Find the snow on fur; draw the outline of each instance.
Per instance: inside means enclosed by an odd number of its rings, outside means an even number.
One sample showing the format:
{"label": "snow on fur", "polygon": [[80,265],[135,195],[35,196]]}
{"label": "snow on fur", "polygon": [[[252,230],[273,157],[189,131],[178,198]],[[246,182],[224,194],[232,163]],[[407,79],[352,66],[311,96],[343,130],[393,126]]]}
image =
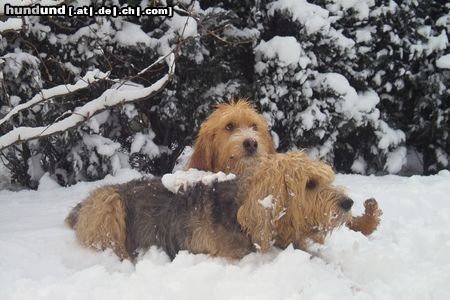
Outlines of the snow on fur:
{"label": "snow on fur", "polygon": [[162,178],[162,182],[165,187],[169,190],[175,193],[179,191],[181,188],[185,189],[190,186],[192,186],[199,182],[201,182],[206,185],[211,185],[215,181],[221,182],[235,179],[237,177],[233,174],[226,174],[223,172],[218,172],[216,173],[194,169],[190,169],[186,171],[179,170],[172,174],[165,174]]}

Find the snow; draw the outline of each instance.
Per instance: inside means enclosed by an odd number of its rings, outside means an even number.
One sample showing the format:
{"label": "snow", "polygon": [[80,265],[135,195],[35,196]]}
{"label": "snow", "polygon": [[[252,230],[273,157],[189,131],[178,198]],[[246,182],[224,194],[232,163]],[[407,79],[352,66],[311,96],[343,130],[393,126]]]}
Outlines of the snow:
{"label": "snow", "polygon": [[381,149],[388,149],[390,145],[391,146],[394,145],[395,146],[400,144],[405,141],[406,137],[404,132],[400,130],[396,130],[389,127],[387,123],[381,120],[379,122],[379,128],[375,133],[380,139],[378,143],[378,147]]}
{"label": "snow", "polygon": [[145,134],[139,132],[135,134],[133,141],[130,147],[130,154],[139,152],[145,154],[146,154],[151,158],[152,158],[160,154],[160,150],[159,148],[153,141],[155,134],[153,131],[149,131],[149,133]]}
{"label": "snow", "polygon": [[448,39],[447,35],[446,30],[442,30],[440,35],[438,36],[430,36],[428,40],[428,51],[427,53],[429,54],[434,51],[441,50],[445,50],[447,47],[449,42]]}
{"label": "snow", "polygon": [[[425,52],[427,56],[428,56],[434,52],[441,51],[447,49],[447,47],[449,43],[448,38],[446,32],[446,30],[442,30],[440,34],[436,36],[431,36],[429,32],[428,35],[428,40],[426,44],[419,43],[410,46],[411,50],[410,58],[417,53],[418,55],[422,55],[423,52]],[[425,34],[427,33],[423,32],[421,32]]]}
{"label": "snow", "polygon": [[260,206],[262,206],[267,209],[269,209],[273,208],[273,196],[271,195],[269,195],[264,198],[260,200],[257,201],[262,205]]}
{"label": "snow", "polygon": [[37,57],[22,51],[16,48],[13,53],[8,53],[0,57],[0,62],[5,62],[5,66],[3,72],[6,74],[10,73],[10,76],[18,77],[23,68],[29,65],[33,67],[38,68],[40,61]]}
{"label": "snow", "polygon": [[356,159],[355,159],[351,167],[351,169],[354,173],[365,174],[366,172],[367,167],[367,163],[364,159],[364,158],[360,156]]}
{"label": "snow", "polygon": [[331,25],[328,19],[329,13],[326,9],[324,9],[317,5],[311,4],[304,0],[279,0],[269,4],[269,8],[268,13],[272,17],[275,13],[275,11],[283,11],[288,10],[292,15],[293,21],[297,21],[306,26],[306,29],[309,35],[318,31],[323,27],[327,28]]}
{"label": "snow", "polygon": [[258,30],[254,28],[246,28],[240,29],[231,24],[228,24],[223,31],[223,34],[228,37],[242,39],[248,40],[251,39],[256,39],[258,38],[260,34],[259,30]]}
{"label": "snow", "polygon": [[372,33],[370,29],[371,28],[366,28],[362,29],[356,30],[356,42],[360,43],[365,42],[370,42],[372,39]]}
{"label": "snow", "polygon": [[48,191],[56,189],[60,187],[60,185],[52,178],[51,177],[47,171],[40,179],[39,182],[38,191]]}
{"label": "snow", "polygon": [[407,151],[405,147],[398,147],[398,148],[387,154],[386,165],[385,163],[385,168],[390,174],[394,174],[400,172],[400,171],[405,164],[406,166],[407,158]]}
{"label": "snow", "polygon": [[450,54],[447,54],[440,57],[440,58],[436,60],[436,65],[438,68],[445,69],[450,69]]}
{"label": "snow", "polygon": [[156,45],[156,40],[150,37],[141,29],[140,25],[135,24],[128,22],[123,22],[122,29],[116,33],[115,39],[121,44],[125,46],[134,46],[141,43],[148,47]]}
{"label": "snow", "polygon": [[337,8],[338,10],[340,6],[341,7],[345,10],[354,9],[354,11],[358,14],[356,14],[359,19],[365,19],[369,16],[370,8],[370,7],[374,5],[374,0],[333,0],[334,3],[337,4]]}
{"label": "snow", "polygon": [[30,177],[31,180],[38,181],[43,176],[45,172],[42,167],[41,164],[42,153],[38,153],[28,158],[27,162],[28,166],[27,173]]}
{"label": "snow", "polygon": [[172,192],[177,193],[182,187],[184,191],[188,186],[192,186],[199,182],[201,182],[206,185],[210,185],[216,181],[220,182],[232,180],[237,177],[232,173],[226,174],[222,172],[215,173],[207,171],[203,171],[192,168],[186,171],[180,170],[176,171],[172,174],[165,174],[162,178],[162,182],[165,187]]}
{"label": "snow", "polygon": [[99,133],[100,131],[100,126],[105,123],[106,123],[108,119],[110,116],[110,112],[108,111],[104,111],[94,116],[86,122],[86,126],[87,126],[95,133]]}
{"label": "snow", "polygon": [[[326,9],[314,4],[309,3],[304,0],[278,0],[268,4],[268,15],[273,17],[276,12],[284,12],[286,11],[291,15],[294,22],[298,22],[305,27],[306,33],[308,35],[312,35],[317,33],[321,33],[329,37],[338,45],[343,49],[348,49],[353,47],[355,43],[352,39],[346,37],[339,31],[338,31],[331,26],[333,22],[333,18],[329,16],[330,12]],[[360,6],[363,11],[362,14],[368,14],[368,12]]]}
{"label": "snow", "polygon": [[294,37],[290,36],[286,37],[276,36],[270,40],[266,42],[262,40],[259,45],[255,48],[255,52],[261,53],[264,58],[271,59],[278,58],[281,66],[285,65],[298,64],[300,57],[304,52],[300,45]]}
{"label": "snow", "polygon": [[81,247],[77,242],[73,231],[64,226],[63,221],[70,209],[89,194],[93,189],[104,184],[124,182],[140,176],[136,171],[120,170],[117,175],[97,182],[83,182],[67,188],[57,187],[47,190],[11,192],[6,190],[0,191],[0,299],[10,300],[116,299],[277,299],[421,299],[450,300],[450,200],[450,171],[442,171],[436,176],[399,177],[391,175],[382,177],[354,175],[337,175],[336,183],[345,186],[355,203],[353,210],[357,214],[362,213],[364,199],[375,196],[384,212],[379,229],[370,238],[341,227],[327,238],[324,245],[311,245],[312,249],[317,252],[316,256],[289,247],[282,251],[273,248],[268,254],[252,253],[238,262],[181,252],[171,261],[162,251],[153,248],[139,258],[135,266],[127,260],[121,262],[111,251],[97,252]]}
{"label": "snow", "polygon": [[369,119],[375,123],[379,118],[379,111],[376,107],[379,102],[379,98],[376,92],[370,90],[366,92],[358,94],[343,75],[338,73],[324,73],[318,75],[316,84],[320,84],[321,88],[327,89],[331,88],[337,93],[341,95],[340,100],[336,102],[336,110],[341,113],[347,116],[347,118],[352,118],[359,123],[363,123],[364,119]]}
{"label": "snow", "polygon": [[176,171],[182,170],[186,170],[188,162],[193,152],[193,148],[190,146],[186,146],[178,157],[173,168],[172,173]]}
{"label": "snow", "polygon": [[[4,31],[11,30],[19,30],[21,29],[23,24],[22,19],[18,18],[8,18],[8,19],[3,22],[4,21],[0,21],[0,33]],[[2,8],[3,10],[3,5]]]}
{"label": "snow", "polygon": [[83,143],[87,146],[91,148],[95,148],[98,154],[109,157],[115,154],[117,150],[119,150],[121,146],[120,143],[112,141],[112,140],[96,134],[90,135],[84,135],[83,138]]}
{"label": "snow", "polygon": [[189,16],[180,16],[179,14],[175,13],[174,12],[174,16],[167,21],[168,26],[175,32],[180,36],[183,36],[184,38],[189,37],[197,36],[198,34],[197,27],[197,23],[195,19]]}

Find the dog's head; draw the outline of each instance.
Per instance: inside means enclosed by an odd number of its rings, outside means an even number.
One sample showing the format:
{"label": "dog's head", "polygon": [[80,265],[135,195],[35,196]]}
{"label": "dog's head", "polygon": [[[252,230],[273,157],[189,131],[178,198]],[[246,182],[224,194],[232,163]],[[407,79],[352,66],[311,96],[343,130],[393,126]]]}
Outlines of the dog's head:
{"label": "dog's head", "polygon": [[272,138],[269,132],[268,125],[265,119],[245,100],[237,100],[218,104],[215,109],[201,126],[188,167],[217,172],[222,171],[238,174],[242,174],[247,168],[253,164],[257,158],[264,154],[271,153],[275,153],[275,149]]}
{"label": "dog's head", "polygon": [[238,212],[238,221],[242,227],[249,235],[253,242],[259,245],[264,252],[273,243],[282,248],[292,243],[299,248],[305,249],[307,239],[322,243],[327,234],[335,228],[347,222],[351,218],[350,210],[353,204],[352,200],[346,196],[343,190],[332,185],[334,174],[330,166],[318,160],[310,160],[304,152],[290,152],[283,154],[275,154],[262,157],[250,175],[244,179],[240,193],[243,203]]}

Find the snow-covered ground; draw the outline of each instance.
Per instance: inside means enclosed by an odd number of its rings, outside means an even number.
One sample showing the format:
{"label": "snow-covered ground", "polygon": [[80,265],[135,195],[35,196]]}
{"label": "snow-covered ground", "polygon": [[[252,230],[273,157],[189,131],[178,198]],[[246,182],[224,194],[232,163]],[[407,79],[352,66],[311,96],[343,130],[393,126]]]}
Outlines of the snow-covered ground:
{"label": "snow-covered ground", "polygon": [[71,207],[88,195],[89,191],[104,183],[127,181],[140,175],[130,170],[123,170],[117,175],[95,183],[81,183],[68,188],[56,187],[48,181],[43,181],[38,191],[0,191],[0,299],[53,299],[57,300],[70,299],[230,299],[317,299],[450,299],[450,172],[444,170],[435,176],[419,177],[337,175],[337,183],[345,185],[355,202],[354,212],[361,213],[363,200],[372,196],[376,198],[384,212],[380,229],[368,238],[344,228],[335,231],[322,246],[317,246],[320,255],[312,258],[308,253],[290,248],[283,251],[275,250],[268,254],[250,254],[239,262],[182,252],[171,262],[164,253],[152,248],[134,265],[128,261],[121,262],[111,251],[95,252],[79,246],[72,231],[64,226],[63,221]]}

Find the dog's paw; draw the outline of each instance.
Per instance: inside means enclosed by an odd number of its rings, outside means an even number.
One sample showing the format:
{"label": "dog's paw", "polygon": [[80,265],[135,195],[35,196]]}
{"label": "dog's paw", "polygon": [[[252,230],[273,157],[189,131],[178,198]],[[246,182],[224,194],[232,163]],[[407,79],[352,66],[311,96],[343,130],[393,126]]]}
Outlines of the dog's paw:
{"label": "dog's paw", "polygon": [[369,198],[364,203],[364,207],[365,211],[362,215],[357,217],[353,216],[351,220],[346,224],[350,229],[355,231],[360,232],[366,236],[371,234],[377,229],[381,219],[382,211],[379,207],[377,201],[373,198]]}
{"label": "dog's paw", "polygon": [[365,210],[364,215],[370,216],[379,217],[383,214],[381,209],[379,209],[378,203],[375,198],[372,198],[365,200],[364,205]]}

